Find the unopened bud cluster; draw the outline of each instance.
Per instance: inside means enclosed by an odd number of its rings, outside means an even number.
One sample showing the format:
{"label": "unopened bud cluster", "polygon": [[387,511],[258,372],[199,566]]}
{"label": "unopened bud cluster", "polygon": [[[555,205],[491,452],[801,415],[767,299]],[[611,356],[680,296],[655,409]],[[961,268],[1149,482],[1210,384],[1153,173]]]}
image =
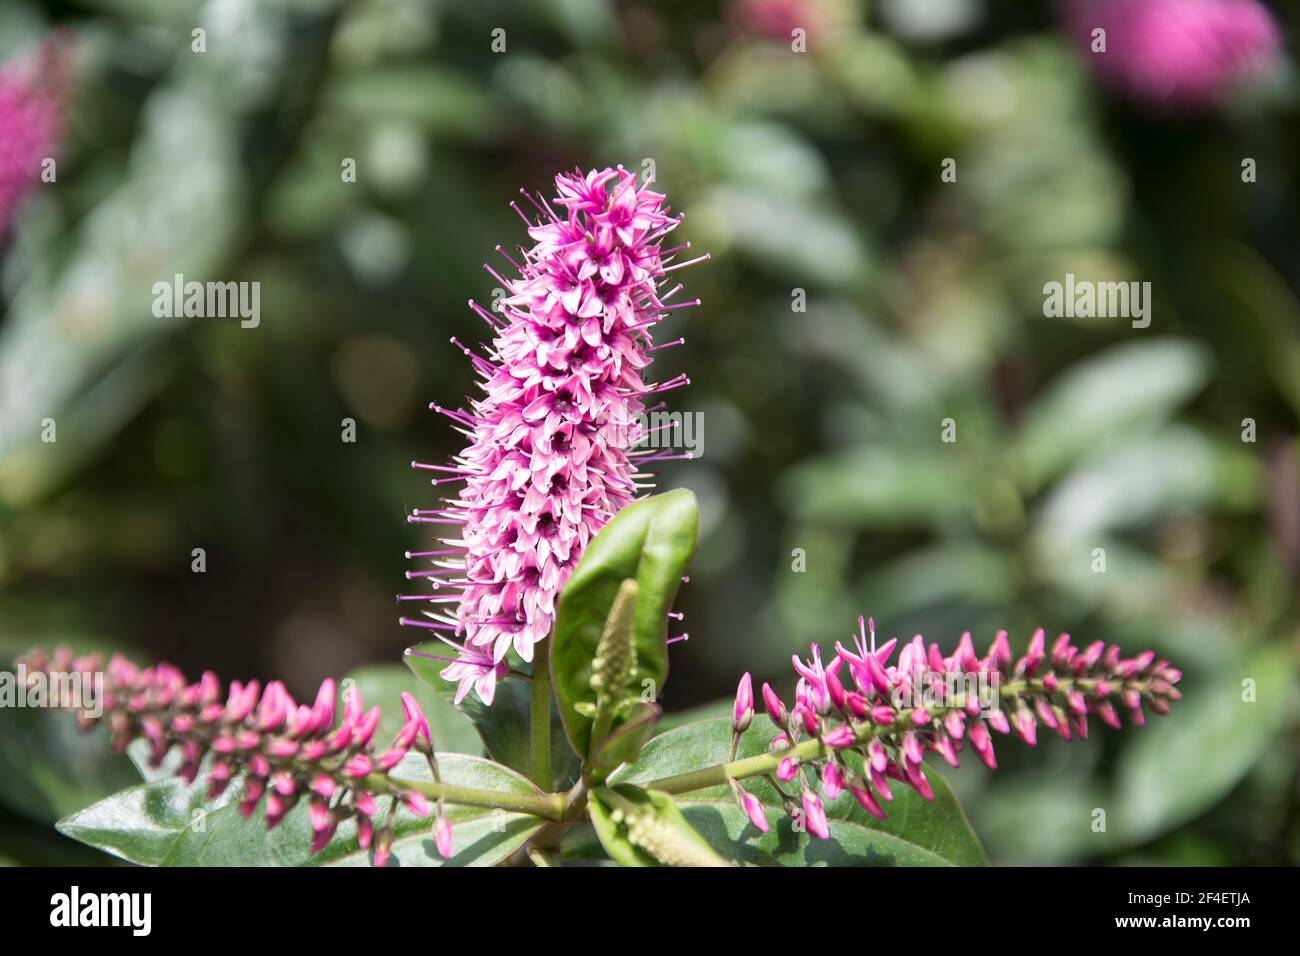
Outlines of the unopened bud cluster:
{"label": "unopened bud cluster", "polygon": [[[355,687],[345,693],[341,716],[336,725],[336,688],[333,680],[324,680],[311,707],[295,703],[281,682],[232,682],[224,698],[218,679],[210,671],[191,684],[178,669],[164,662],[141,670],[117,654],[109,661],[105,677],[103,715],[97,719],[78,716],[82,730],[101,723],[109,730],[112,749],[121,753],[137,737],[149,743],[149,764],[157,768],[172,749],[180,751],[179,778],[192,784],[207,759],[207,799],[216,799],[241,775],[243,790],[236,808],[243,816],[251,816],[263,801],[267,829],[275,828],[301,800],[308,800],[313,854],[327,846],[341,823],[354,817],[361,849],[374,848],[374,864],[385,865],[392,845],[392,827],[398,803],[422,818],[432,811],[425,794],[399,786],[387,774],[414,748],[428,759],[435,781],[438,777],[428,722],[410,694],[401,695],[405,721],[389,748],[376,752],[373,738],[381,716],[378,705],[365,710]],[[28,674],[75,672],[90,675],[103,669],[99,656],[76,657],[61,648],[51,657],[36,649],[23,658]],[[435,825],[435,845],[444,857],[451,856],[451,830],[440,806]],[[383,797],[389,801],[377,836],[375,819]]]}
{"label": "unopened bud cluster", "polygon": [[[950,656],[918,635],[903,646],[896,665],[888,663],[898,641],[892,639],[876,649],[874,627],[860,619],[853,651],[837,643],[835,657],[823,664],[819,648],[813,644],[811,660],[792,659],[799,676],[790,710],[768,683],[762,686],[766,714],[778,730],[769,747],[778,759],[776,781],[798,784],[799,799],[782,792],[787,809],[801,811],[805,829],[824,840],[830,835],[824,803],[847,791],[865,811],[880,819],[886,815],[880,804],[892,800],[890,780],[906,783],[928,800],[934,795],[923,769],[924,754],[932,750],[954,767],[966,745],[990,768],[997,768],[991,731],[1015,734],[1032,747],[1040,724],[1067,740],[1087,737],[1090,714],[1118,729],[1120,708],[1128,712],[1133,723],[1144,723],[1144,706],[1161,715],[1181,696],[1175,686],[1182,673],[1150,651],[1125,659],[1117,646],[1098,641],[1078,649],[1064,633],[1048,648],[1043,630],[1035,632],[1023,657],[1014,657],[1005,632],[999,632],[984,657],[977,657],[969,634],[964,634]],[[765,832],[769,828],[761,803],[733,781],[735,799],[756,827]],[[746,673],[738,691],[733,729],[737,737],[749,723],[744,717],[752,707],[751,677]],[[968,690],[975,686],[994,688],[990,700]],[[820,746],[807,748],[807,740],[814,739]]]}

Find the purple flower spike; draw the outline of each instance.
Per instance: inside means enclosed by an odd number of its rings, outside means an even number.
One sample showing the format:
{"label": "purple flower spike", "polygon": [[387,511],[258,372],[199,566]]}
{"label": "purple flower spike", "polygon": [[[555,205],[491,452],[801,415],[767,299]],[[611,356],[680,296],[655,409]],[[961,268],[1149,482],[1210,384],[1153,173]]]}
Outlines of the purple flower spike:
{"label": "purple flower spike", "polygon": [[[439,474],[433,484],[464,483],[435,508],[414,511],[409,521],[453,527],[434,550],[409,556],[428,559],[433,566],[406,574],[429,582],[437,596],[403,595],[398,600],[427,601],[431,609],[418,618],[401,618],[403,624],[432,630],[457,653],[441,676],[459,684],[458,701],[471,689],[489,705],[511,649],[527,662],[553,627],[556,597],[594,534],[646,486],[638,483],[644,464],[683,456],[657,452],[672,440],[642,425],[647,398],[689,383],[684,374],[650,385],[642,377],[654,351],[681,341],[653,345],[652,328],[673,310],[699,304],[669,301],[682,287],[666,288],[668,274],[696,260],[676,261],[688,244],[663,249],[663,240],[678,224],[661,195],[622,167],[557,175],[555,200],[529,196],[535,218],[524,217],[533,245],[514,256],[498,247],[514,279],[487,268],[505,291],[492,312],[471,301],[470,306],[491,329],[492,342],[483,355],[452,340],[470,357],[484,394],[463,410],[434,406],[471,440],[449,465],[413,464]],[[649,437],[652,448],[634,450]]]}

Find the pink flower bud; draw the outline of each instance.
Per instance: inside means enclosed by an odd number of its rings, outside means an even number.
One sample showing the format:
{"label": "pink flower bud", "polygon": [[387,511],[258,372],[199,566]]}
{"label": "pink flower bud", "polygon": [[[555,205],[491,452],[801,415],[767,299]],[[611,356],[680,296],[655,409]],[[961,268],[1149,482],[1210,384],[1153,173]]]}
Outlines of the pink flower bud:
{"label": "pink flower bud", "polygon": [[829,760],[823,765],[821,777],[823,791],[828,800],[835,800],[841,793],[845,786],[845,779],[843,771],[835,761]]}
{"label": "pink flower bud", "polygon": [[440,813],[436,818],[434,827],[435,845],[438,852],[444,859],[450,859],[453,854],[453,839],[452,828],[449,820],[445,815]]}
{"label": "pink flower bud", "polygon": [[1030,746],[1036,746],[1036,721],[1030,710],[1026,708],[1016,712],[1014,719],[1014,724],[1016,732],[1023,742]]}
{"label": "pink flower bud", "polygon": [[409,724],[414,724],[415,728],[414,745],[419,752],[426,754],[432,753],[432,740],[428,722],[418,703],[411,694],[403,692],[400,697],[405,720]]}
{"label": "pink flower bud", "polygon": [[769,825],[761,804],[758,799],[751,794],[743,790],[739,790],[740,806],[751,822],[759,831],[765,833],[769,831]]}
{"label": "pink flower bud", "polygon": [[847,726],[841,725],[836,727],[824,735],[822,739],[827,746],[837,749],[842,749],[852,746],[855,742],[855,738],[853,733]]}
{"label": "pink flower bud", "polygon": [[856,801],[866,812],[879,819],[884,819],[887,815],[866,787],[855,783],[849,783],[849,789]]}
{"label": "pink flower bud", "polygon": [[763,683],[762,694],[767,714],[774,725],[779,729],[784,730],[787,718],[787,712],[784,704],[769,684]]}
{"label": "pink flower bud", "polygon": [[825,684],[831,705],[837,710],[843,710],[846,702],[846,690],[835,673],[828,669],[825,674]]}
{"label": "pink flower bud", "polygon": [[390,855],[393,839],[393,834],[391,828],[385,827],[378,835],[375,841],[373,857],[373,865],[378,868],[385,867]]}
{"label": "pink flower bud", "polygon": [[798,763],[793,757],[785,757],[779,761],[776,773],[778,780],[785,782],[792,780],[798,774]]}
{"label": "pink flower bud", "polygon": [[748,730],[752,722],[754,710],[754,704],[751,674],[747,671],[740,680],[736,694],[733,709],[733,732],[738,733],[743,733]]}
{"label": "pink flower bud", "polygon": [[804,813],[804,820],[807,831],[821,839],[829,839],[830,835],[827,818],[821,800],[814,791],[806,787],[802,789],[801,800]]}
{"label": "pink flower bud", "polygon": [[419,817],[424,817],[428,815],[430,810],[430,806],[426,797],[421,793],[417,791],[406,791],[400,794],[400,800],[410,812]]}

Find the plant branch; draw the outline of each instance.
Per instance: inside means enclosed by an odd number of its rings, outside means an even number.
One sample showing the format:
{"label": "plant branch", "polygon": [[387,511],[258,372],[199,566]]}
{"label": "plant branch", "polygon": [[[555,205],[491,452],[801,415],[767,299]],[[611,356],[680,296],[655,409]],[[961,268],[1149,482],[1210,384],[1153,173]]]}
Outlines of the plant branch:
{"label": "plant branch", "polygon": [[535,784],[544,791],[550,791],[552,787],[551,758],[551,681],[549,669],[549,637],[539,642],[535,649],[533,673],[530,695],[530,730],[531,776]]}
{"label": "plant branch", "polygon": [[366,778],[364,784],[377,789],[392,786],[405,790],[417,791],[432,799],[441,799],[456,805],[498,809],[527,814],[554,821],[562,820],[565,810],[565,802],[563,794],[551,793],[534,794],[506,792],[424,781],[416,781],[376,774]]}

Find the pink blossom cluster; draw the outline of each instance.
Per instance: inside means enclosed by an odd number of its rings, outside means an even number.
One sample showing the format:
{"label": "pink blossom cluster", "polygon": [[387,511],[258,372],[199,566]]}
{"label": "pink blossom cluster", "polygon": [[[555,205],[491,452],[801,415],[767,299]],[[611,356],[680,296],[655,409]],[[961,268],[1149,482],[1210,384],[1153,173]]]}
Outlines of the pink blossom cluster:
{"label": "pink blossom cluster", "polygon": [[[1066,13],[1069,26],[1094,68],[1104,80],[1136,100],[1152,105],[1180,108],[1204,108],[1220,102],[1238,84],[1266,70],[1277,58],[1281,44],[1279,29],[1267,8],[1256,0],[1072,0]],[[1105,51],[1096,50],[1096,30],[1105,30]]]}
{"label": "pink blossom cluster", "polygon": [[[781,783],[797,782],[805,828],[819,838],[830,838],[824,800],[836,800],[846,790],[867,813],[883,819],[881,803],[892,800],[890,780],[908,784],[927,800],[934,796],[922,766],[926,751],[934,752],[955,768],[959,754],[967,745],[989,768],[996,768],[992,732],[1014,733],[1032,747],[1040,724],[1067,740],[1087,737],[1089,714],[1117,729],[1122,708],[1136,725],[1144,723],[1144,706],[1161,715],[1182,695],[1175,687],[1182,673],[1149,651],[1124,659],[1118,646],[1096,641],[1081,649],[1063,633],[1048,647],[1043,629],[1036,630],[1023,657],[1014,657],[1005,631],[999,631],[983,658],[977,656],[969,633],[963,634],[950,656],[918,635],[902,646],[896,665],[888,662],[898,642],[894,638],[876,648],[874,623],[861,620],[852,651],[837,642],[835,655],[825,663],[816,644],[810,660],[792,659],[798,675],[793,707],[789,709],[769,684],[762,685],[763,705],[777,732],[769,747],[780,758],[775,777]],[[754,705],[751,677],[746,673],[739,684],[732,726],[736,739],[750,726]],[[765,832],[769,827],[759,800],[735,785],[735,797],[756,827]],[[809,757],[795,753],[802,738],[821,742]],[[787,806],[797,806],[790,795],[784,794]],[[845,759],[856,752],[861,761]]]}
{"label": "pink blossom cluster", "polygon": [[52,156],[62,134],[63,118],[60,100],[65,82],[62,52],[57,40],[46,42],[35,56],[9,63],[0,68],[0,239],[7,233],[22,202],[39,182],[44,161]]}
{"label": "pink blossom cluster", "polygon": [[665,304],[682,286],[664,291],[665,275],[691,262],[668,264],[688,243],[664,250],[661,242],[678,224],[661,195],[621,167],[557,175],[555,200],[529,197],[537,212],[535,223],[516,207],[534,244],[513,258],[497,247],[518,274],[510,280],[487,268],[505,290],[495,313],[469,302],[494,333],[486,357],[462,346],[480,377],[483,396],[470,401],[468,410],[435,409],[451,419],[470,442],[449,466],[413,464],[449,475],[432,483],[464,483],[458,494],[432,509],[415,510],[409,520],[454,527],[435,550],[407,555],[431,561],[431,568],[407,572],[407,578],[427,580],[434,593],[398,596],[432,608],[402,624],[433,629],[457,654],[442,676],[458,683],[457,702],[472,688],[489,705],[512,648],[526,662],[552,627],[557,596],[592,536],[647,486],[638,468],[649,462],[685,457],[636,447],[645,436],[641,416],[648,396],[689,383],[684,374],[653,385],[642,380],[652,352],[683,340],[654,345],[651,330],[670,310],[699,303]]}
{"label": "pink blossom cluster", "polygon": [[[405,721],[390,747],[376,753],[373,737],[381,715],[378,705],[365,710],[356,688],[348,689],[337,721],[335,681],[323,681],[312,706],[296,704],[281,682],[232,682],[225,696],[215,675],[207,671],[192,685],[177,668],[163,662],[141,670],[119,655],[112,656],[103,675],[103,712],[99,718],[77,715],[82,730],[104,723],[114,752],[122,752],[134,739],[143,738],[149,745],[149,764],[156,769],[173,749],[180,751],[179,778],[192,784],[207,758],[207,799],[222,795],[236,778],[242,777],[242,790],[237,807],[239,814],[251,817],[264,797],[267,830],[276,827],[301,800],[307,799],[313,854],[327,846],[341,823],[354,817],[360,848],[374,847],[374,865],[384,866],[391,850],[393,820],[398,803],[422,818],[432,811],[424,794],[395,785],[387,775],[413,748],[427,758],[437,780],[437,770],[428,723],[417,702],[408,693],[401,696]],[[39,675],[97,675],[104,667],[98,655],[77,657],[62,647],[49,656],[36,649],[21,659],[30,680]],[[452,854],[451,828],[440,805],[434,827],[436,847],[445,858]],[[373,818],[381,812],[378,800],[387,797],[390,801],[377,835]]]}

